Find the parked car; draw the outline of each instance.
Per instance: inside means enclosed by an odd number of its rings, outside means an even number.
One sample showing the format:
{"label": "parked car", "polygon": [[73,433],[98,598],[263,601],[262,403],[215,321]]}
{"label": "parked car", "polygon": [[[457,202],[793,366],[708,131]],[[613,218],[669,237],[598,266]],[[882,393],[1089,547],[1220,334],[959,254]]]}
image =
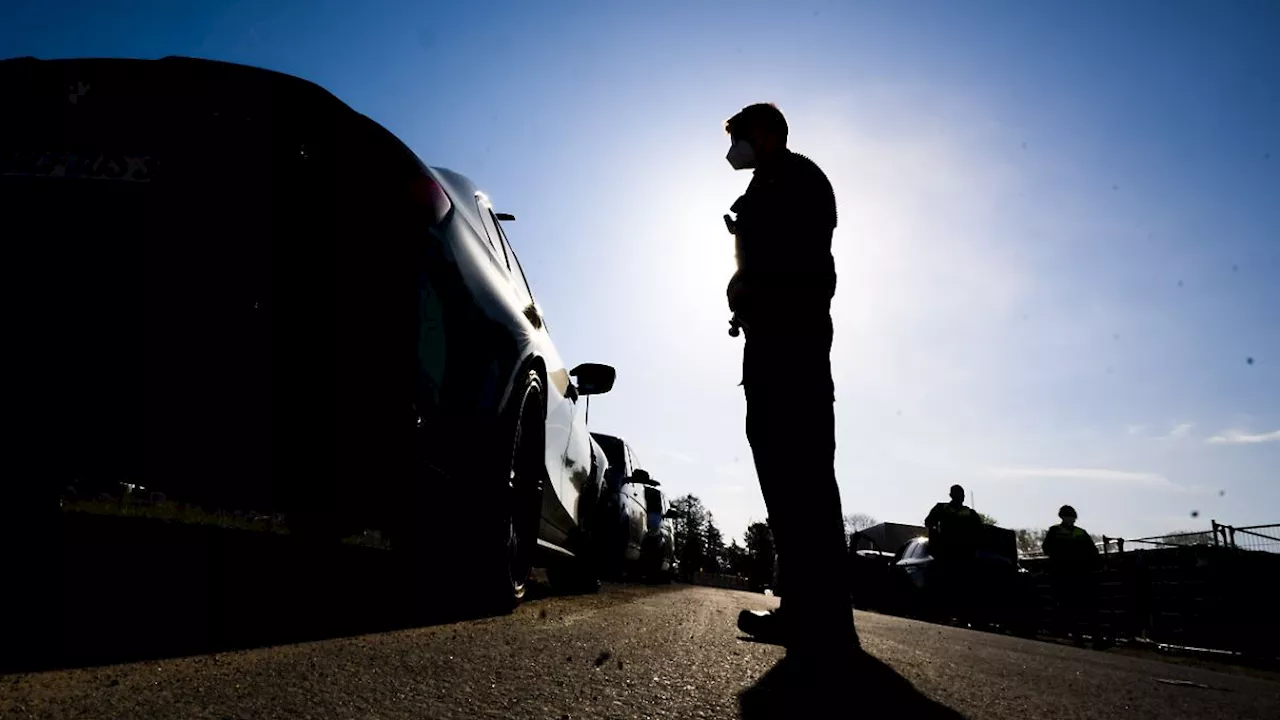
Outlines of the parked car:
{"label": "parked car", "polygon": [[849,553],[850,586],[851,598],[855,606],[861,609],[887,609],[892,599],[890,592],[895,559],[894,553],[875,550],[854,550]]}
{"label": "parked car", "polygon": [[674,557],[674,527],[673,520],[678,513],[670,507],[669,501],[661,489],[659,482],[642,476],[637,482],[641,484],[645,502],[647,523],[645,536],[642,541],[639,568],[641,576],[653,582],[669,583],[675,575]]}
{"label": "parked car", "polygon": [[640,466],[636,454],[623,438],[593,431],[592,436],[602,449],[608,461],[605,477],[605,486],[608,497],[603,504],[605,518],[600,525],[611,529],[599,533],[602,563],[614,577],[633,574],[660,581],[669,580],[674,573],[674,532],[672,520],[676,515],[657,482]]}
{"label": "parked car", "polygon": [[[999,626],[1018,629],[1022,620],[1025,583],[1020,576],[1013,531],[1003,528],[983,526],[973,558],[961,565],[943,563],[931,554],[928,537],[917,537],[907,542],[892,558],[889,589],[891,604],[898,610],[912,615],[939,620],[955,618],[985,626]],[[863,557],[866,561],[879,562],[878,558]]]}
{"label": "parked car", "polygon": [[533,563],[558,559],[589,587],[593,570],[583,563],[604,475],[582,415],[585,397],[610,391],[616,372],[603,364],[566,365],[555,348],[546,319],[505,230],[514,217],[496,212],[477,185],[459,173],[426,165],[394,135],[313,83],[265,69],[171,56],[160,60],[11,60],[0,62],[0,84],[8,110],[0,116],[0,195],[12,228],[28,228],[9,249],[10,293],[24,302],[23,318],[6,329],[20,383],[10,407],[26,419],[27,447],[48,481],[30,507],[56,507],[59,492],[78,477],[137,483],[174,501],[227,511],[246,509],[282,514],[292,533],[325,541],[377,528],[404,562],[415,592],[436,596],[443,587],[504,609],[521,599]]}

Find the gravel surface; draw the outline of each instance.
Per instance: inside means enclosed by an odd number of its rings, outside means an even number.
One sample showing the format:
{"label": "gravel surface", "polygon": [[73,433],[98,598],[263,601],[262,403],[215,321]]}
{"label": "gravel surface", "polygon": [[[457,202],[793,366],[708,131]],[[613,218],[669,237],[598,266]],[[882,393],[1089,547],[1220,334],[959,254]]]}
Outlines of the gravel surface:
{"label": "gravel surface", "polygon": [[743,641],[733,626],[740,607],[768,608],[775,600],[760,595],[698,587],[607,586],[599,596],[550,597],[524,604],[513,615],[272,647],[96,667],[0,676],[0,717],[184,718],[675,718],[853,716],[889,711],[900,717],[1053,718],[1280,718],[1280,683],[1274,679],[1180,665],[862,613],[857,618],[868,657],[853,654],[819,674],[788,666],[781,648]]}

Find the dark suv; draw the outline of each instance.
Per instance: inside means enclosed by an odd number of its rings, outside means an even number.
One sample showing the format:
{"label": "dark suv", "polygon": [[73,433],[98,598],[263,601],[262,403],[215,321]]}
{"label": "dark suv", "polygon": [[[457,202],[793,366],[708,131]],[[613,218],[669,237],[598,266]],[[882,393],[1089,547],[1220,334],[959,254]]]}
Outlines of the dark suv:
{"label": "dark suv", "polygon": [[15,390],[8,403],[15,417],[24,417],[18,466],[28,468],[7,496],[34,539],[55,526],[58,491],[77,480],[141,485],[182,506],[282,516],[291,533],[329,541],[369,528],[379,529],[425,596],[446,587],[507,609],[521,597],[537,551],[568,561],[584,557],[591,513],[604,481],[581,412],[585,396],[610,390],[615,372],[605,365],[565,365],[502,223],[483,193],[464,175],[426,165],[393,134],[312,83],[268,70],[194,59],[45,61],[23,58],[0,62],[0,199],[6,220],[9,291],[25,308],[6,329]]}

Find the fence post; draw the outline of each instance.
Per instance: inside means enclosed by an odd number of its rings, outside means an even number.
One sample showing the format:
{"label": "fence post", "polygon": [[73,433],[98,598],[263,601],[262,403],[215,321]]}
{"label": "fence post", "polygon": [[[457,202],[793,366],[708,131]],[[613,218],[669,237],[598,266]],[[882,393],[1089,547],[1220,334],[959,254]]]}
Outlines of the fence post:
{"label": "fence post", "polygon": [[1105,535],[1102,536],[1103,542],[1103,554],[1109,554],[1110,546],[1110,539]]}
{"label": "fence post", "polygon": [[1212,519],[1211,524],[1213,539],[1214,546],[1217,547],[1220,545],[1219,540],[1219,525],[1216,521],[1216,519]]}
{"label": "fence post", "polygon": [[1122,538],[1117,538],[1118,553],[1124,553],[1124,544],[1125,540]]}

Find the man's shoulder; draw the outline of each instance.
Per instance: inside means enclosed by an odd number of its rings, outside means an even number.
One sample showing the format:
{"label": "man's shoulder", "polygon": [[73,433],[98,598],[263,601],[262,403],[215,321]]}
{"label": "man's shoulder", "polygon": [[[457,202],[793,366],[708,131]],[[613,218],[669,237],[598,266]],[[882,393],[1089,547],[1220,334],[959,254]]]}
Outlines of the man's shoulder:
{"label": "man's shoulder", "polygon": [[806,155],[789,150],[789,157],[788,170],[794,175],[814,181],[829,182],[824,172],[817,163]]}

